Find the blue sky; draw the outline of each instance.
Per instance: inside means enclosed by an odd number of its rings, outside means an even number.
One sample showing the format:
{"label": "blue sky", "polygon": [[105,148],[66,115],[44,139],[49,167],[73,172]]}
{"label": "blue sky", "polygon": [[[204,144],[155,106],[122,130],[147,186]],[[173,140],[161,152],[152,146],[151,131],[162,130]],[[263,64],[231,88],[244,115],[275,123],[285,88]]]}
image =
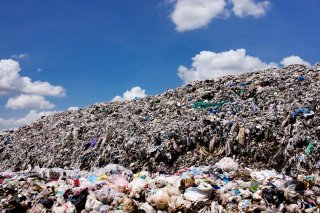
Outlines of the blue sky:
{"label": "blue sky", "polygon": [[[0,0],[0,60],[10,59],[19,63],[21,70],[18,76],[31,78],[31,82],[39,81],[47,82],[52,86],[61,86],[65,93],[48,94],[19,88],[3,89],[0,75],[0,129],[17,125],[16,120],[25,116],[32,110],[36,110],[35,114],[44,111],[58,111],[67,109],[71,106],[84,107],[97,102],[109,101],[136,86],[142,87],[137,93],[144,96],[143,89],[147,95],[162,93],[168,88],[174,88],[186,82],[235,73],[234,67],[254,61],[254,65],[240,68],[242,72],[274,65],[283,66],[280,62],[286,57],[294,55],[306,63],[314,64],[319,61],[320,33],[319,23],[320,17],[319,10],[320,4],[318,0],[265,1],[251,0],[106,0],[93,0],[89,1],[79,0],[58,1],[38,0],[19,1],[15,0]],[[216,64],[224,59],[236,55],[238,62],[230,66]],[[21,102],[23,94],[29,101]],[[35,102],[31,103],[29,96],[32,95]],[[12,97],[11,108],[7,103]],[[222,8],[218,8],[219,4],[225,4]],[[192,8],[192,13],[188,12],[187,8]],[[241,9],[236,12],[236,5]],[[199,10],[201,15],[193,12]],[[36,106],[41,102],[43,107]],[[198,9],[200,4],[203,10]],[[193,67],[192,62],[197,62]]]}

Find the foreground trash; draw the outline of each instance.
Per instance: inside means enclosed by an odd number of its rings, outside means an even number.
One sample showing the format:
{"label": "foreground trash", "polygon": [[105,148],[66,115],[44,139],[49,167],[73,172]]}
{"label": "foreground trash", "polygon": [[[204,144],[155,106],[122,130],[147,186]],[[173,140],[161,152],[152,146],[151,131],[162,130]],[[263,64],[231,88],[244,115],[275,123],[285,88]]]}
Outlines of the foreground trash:
{"label": "foreground trash", "polygon": [[264,170],[256,171],[249,168],[244,168],[231,158],[225,157],[214,165],[188,168],[182,169],[172,174],[151,174],[143,170],[135,174],[121,166],[112,164],[100,169],[94,168],[90,171],[82,171],[66,170],[55,168],[50,169],[36,168],[18,172],[6,171],[1,173],[0,192],[1,199],[0,208],[5,212],[45,212],[49,210],[54,213],[93,212],[127,212],[131,213],[138,212],[144,213],[161,212],[200,212],[204,213],[235,212],[303,212],[320,212],[320,178],[317,174],[308,176],[299,176],[295,179],[278,173],[273,170]]}

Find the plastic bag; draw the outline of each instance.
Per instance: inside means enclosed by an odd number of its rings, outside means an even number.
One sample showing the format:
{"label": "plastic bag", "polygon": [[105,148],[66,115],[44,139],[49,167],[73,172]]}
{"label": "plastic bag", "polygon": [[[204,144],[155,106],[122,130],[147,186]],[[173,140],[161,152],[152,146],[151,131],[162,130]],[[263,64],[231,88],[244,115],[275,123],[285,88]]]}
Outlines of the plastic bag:
{"label": "plastic bag", "polygon": [[125,213],[133,213],[137,212],[137,208],[136,204],[132,199],[128,198],[123,198],[122,202],[121,206],[122,204],[122,208]]}
{"label": "plastic bag", "polygon": [[99,211],[100,209],[103,205],[103,203],[97,200],[94,194],[92,192],[88,195],[85,205],[85,209],[88,211]]}
{"label": "plastic bag", "polygon": [[185,190],[184,197],[185,199],[193,202],[206,201],[210,199],[212,195],[212,188],[210,184],[203,183],[197,187],[192,187]]}
{"label": "plastic bag", "polygon": [[270,203],[276,204],[278,205],[284,201],[285,201],[285,199],[284,192],[279,190],[271,189],[263,189],[262,192],[262,197]]}
{"label": "plastic bag", "polygon": [[241,200],[238,205],[239,212],[240,211],[248,211],[246,210],[250,209],[251,205],[251,200],[249,199],[243,199],[245,200]]}
{"label": "plastic bag", "polygon": [[109,164],[105,166],[104,169],[107,174],[111,174],[113,175],[118,174],[122,174],[130,176],[133,175],[132,171],[128,169],[125,168],[125,167],[115,164]]}
{"label": "plastic bag", "polygon": [[146,178],[138,177],[139,178],[134,178],[132,182],[128,183],[130,184],[128,185],[131,190],[130,197],[132,197],[139,198],[141,193],[144,189],[145,188],[146,188],[148,184],[148,180],[147,182]]}
{"label": "plastic bag", "polygon": [[127,181],[126,177],[118,175],[114,176],[113,176],[111,181],[115,187],[119,192],[125,193],[128,189],[129,182]]}
{"label": "plastic bag", "polygon": [[45,208],[50,209],[51,209],[54,203],[55,202],[51,199],[42,198],[39,200],[39,204],[40,202]]}
{"label": "plastic bag", "polygon": [[169,204],[170,198],[169,196],[164,190],[160,189],[161,190],[157,190],[156,193],[147,198],[148,203],[156,209],[164,210],[167,209]]}
{"label": "plastic bag", "polygon": [[143,204],[139,205],[138,210],[138,212],[149,213],[156,213],[156,211],[150,204],[146,203],[141,203]]}
{"label": "plastic bag", "polygon": [[84,209],[85,209],[86,200],[88,195],[88,189],[85,189],[78,194],[79,195],[74,195],[71,199],[71,203],[75,205],[75,208],[78,210],[76,211],[80,211]]}
{"label": "plastic bag", "polygon": [[103,188],[94,192],[98,200],[105,204],[111,204],[118,196],[118,198],[123,196],[123,194],[111,188]]}
{"label": "plastic bag", "polygon": [[294,180],[293,181],[289,181],[284,184],[285,189],[284,190],[284,195],[286,198],[287,199],[292,201],[296,199],[300,194],[304,194],[305,188],[305,186],[303,182]]}
{"label": "plastic bag", "polygon": [[220,168],[225,172],[230,172],[235,171],[239,168],[239,164],[236,161],[229,157],[225,157],[223,158],[218,162],[214,165],[214,167],[219,168]]}

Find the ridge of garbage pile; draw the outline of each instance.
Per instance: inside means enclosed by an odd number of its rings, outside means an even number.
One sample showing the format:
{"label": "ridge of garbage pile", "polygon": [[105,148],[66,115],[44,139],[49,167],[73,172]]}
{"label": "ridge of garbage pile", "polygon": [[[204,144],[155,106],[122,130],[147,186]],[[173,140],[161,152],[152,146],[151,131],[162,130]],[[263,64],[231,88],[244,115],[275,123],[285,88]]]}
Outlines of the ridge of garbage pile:
{"label": "ridge of garbage pile", "polygon": [[8,170],[0,173],[0,211],[5,212],[26,212],[35,213],[42,212],[65,213],[88,212],[103,213],[111,212],[118,213],[166,213],[190,212],[211,213],[244,212],[320,212],[320,174],[300,175],[296,178],[280,174],[273,170],[254,170],[250,168],[241,166],[238,162],[229,157],[224,157],[214,165],[185,168],[169,174],[150,173],[146,171],[135,173],[119,165],[109,164],[102,168],[93,168],[89,171],[71,170],[66,170],[59,168],[42,168],[38,167],[30,168],[24,171],[14,172]]}
{"label": "ridge of garbage pile", "polygon": [[153,173],[158,172],[167,173],[192,166],[211,165],[226,156],[236,159],[242,164],[254,168],[274,169],[278,172],[294,177],[300,174],[309,174],[319,171],[320,166],[319,155],[320,121],[319,117],[320,97],[319,89],[320,65],[309,67],[302,65],[293,65],[280,69],[270,69],[238,75],[229,75],[214,80],[198,81],[173,89],[169,89],[162,94],[131,101],[96,104],[84,109],[63,112],[44,117],[33,123],[15,130],[0,132],[0,172],[11,168],[14,172],[37,166],[44,168],[60,167],[66,169],[90,170],[91,167],[102,167],[111,163],[119,164],[135,172],[143,170]]}

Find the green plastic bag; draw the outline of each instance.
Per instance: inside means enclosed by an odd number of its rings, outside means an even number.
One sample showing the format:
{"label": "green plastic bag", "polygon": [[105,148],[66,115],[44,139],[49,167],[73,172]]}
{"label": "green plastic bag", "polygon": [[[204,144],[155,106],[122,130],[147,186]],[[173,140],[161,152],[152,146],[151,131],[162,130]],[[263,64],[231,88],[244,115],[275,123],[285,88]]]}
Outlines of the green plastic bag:
{"label": "green plastic bag", "polygon": [[307,147],[305,153],[307,154],[305,155],[310,155],[310,153],[314,150],[314,146],[313,143],[309,143]]}
{"label": "green plastic bag", "polygon": [[212,107],[212,104],[207,102],[201,101],[199,102],[195,102],[197,103],[192,104],[192,108],[196,109],[203,108],[208,108]]}

